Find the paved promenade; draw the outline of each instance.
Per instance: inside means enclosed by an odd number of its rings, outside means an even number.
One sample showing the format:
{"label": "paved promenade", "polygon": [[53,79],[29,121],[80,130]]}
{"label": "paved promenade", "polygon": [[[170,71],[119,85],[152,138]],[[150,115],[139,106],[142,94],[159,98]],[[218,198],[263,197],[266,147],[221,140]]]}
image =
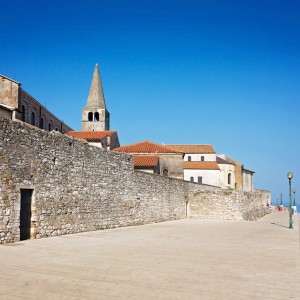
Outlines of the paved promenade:
{"label": "paved promenade", "polygon": [[13,244],[0,246],[0,299],[160,299],[300,299],[300,253],[298,216],[294,216],[294,229],[288,229],[288,212],[275,212],[255,222],[251,222],[190,219],[133,227],[115,229],[42,239],[24,241]]}

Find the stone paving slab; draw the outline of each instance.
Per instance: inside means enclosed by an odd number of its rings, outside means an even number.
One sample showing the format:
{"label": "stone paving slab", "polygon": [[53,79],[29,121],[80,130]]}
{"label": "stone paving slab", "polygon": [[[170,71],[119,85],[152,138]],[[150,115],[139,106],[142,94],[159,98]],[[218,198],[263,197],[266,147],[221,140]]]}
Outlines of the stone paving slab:
{"label": "stone paving slab", "polygon": [[172,299],[300,299],[300,264],[299,217],[294,216],[294,229],[288,229],[288,212],[275,212],[255,222],[189,219],[141,226],[123,228],[26,241],[0,246],[0,299]]}

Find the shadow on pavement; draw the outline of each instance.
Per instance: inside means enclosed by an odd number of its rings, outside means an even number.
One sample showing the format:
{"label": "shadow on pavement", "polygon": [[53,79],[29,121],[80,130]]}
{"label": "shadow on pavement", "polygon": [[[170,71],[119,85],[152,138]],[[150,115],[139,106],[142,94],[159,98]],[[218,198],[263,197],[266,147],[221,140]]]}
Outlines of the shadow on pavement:
{"label": "shadow on pavement", "polygon": [[273,222],[271,223],[270,224],[282,227],[286,228],[290,228],[287,226],[281,225]]}

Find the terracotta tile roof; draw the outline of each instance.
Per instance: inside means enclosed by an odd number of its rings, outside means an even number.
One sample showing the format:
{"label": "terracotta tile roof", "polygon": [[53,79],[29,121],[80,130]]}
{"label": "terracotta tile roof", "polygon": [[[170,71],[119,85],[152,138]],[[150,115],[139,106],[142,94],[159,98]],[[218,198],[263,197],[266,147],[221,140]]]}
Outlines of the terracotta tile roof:
{"label": "terracotta tile roof", "polygon": [[217,163],[220,164],[229,164],[233,165],[235,164],[228,161],[217,156],[216,159]]}
{"label": "terracotta tile roof", "polygon": [[71,131],[67,132],[67,135],[72,136],[78,138],[84,139],[88,141],[99,141],[104,138],[113,134],[117,132],[115,131]]}
{"label": "terracotta tile roof", "polygon": [[153,167],[157,166],[158,162],[158,157],[156,156],[148,156],[138,155],[133,157],[133,161],[134,167]]}
{"label": "terracotta tile roof", "polygon": [[148,141],[144,141],[137,143],[128,145],[117,148],[116,147],[113,151],[119,152],[132,153],[156,153],[154,154],[163,153],[174,153],[179,154],[183,152],[173,149],[169,148],[169,147],[158,144]]}
{"label": "terracotta tile roof", "polygon": [[177,145],[171,144],[173,145],[166,145],[166,147],[185,153],[203,154],[201,153],[210,154],[208,153],[214,154],[216,153],[214,147],[211,145],[202,144],[186,145]]}
{"label": "terracotta tile roof", "polygon": [[202,169],[215,170],[219,170],[219,167],[217,163],[215,162],[209,162],[206,161],[202,162],[184,162],[183,164],[183,168],[186,169]]}

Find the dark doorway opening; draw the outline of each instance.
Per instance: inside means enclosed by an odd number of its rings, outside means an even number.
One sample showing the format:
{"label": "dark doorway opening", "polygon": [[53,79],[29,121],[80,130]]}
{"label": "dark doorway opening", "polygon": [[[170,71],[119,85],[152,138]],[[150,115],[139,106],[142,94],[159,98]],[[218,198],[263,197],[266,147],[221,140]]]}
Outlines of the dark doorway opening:
{"label": "dark doorway opening", "polygon": [[33,190],[31,189],[22,189],[20,190],[21,194],[20,217],[20,240],[23,240],[30,239],[31,218],[31,210],[32,194]]}

